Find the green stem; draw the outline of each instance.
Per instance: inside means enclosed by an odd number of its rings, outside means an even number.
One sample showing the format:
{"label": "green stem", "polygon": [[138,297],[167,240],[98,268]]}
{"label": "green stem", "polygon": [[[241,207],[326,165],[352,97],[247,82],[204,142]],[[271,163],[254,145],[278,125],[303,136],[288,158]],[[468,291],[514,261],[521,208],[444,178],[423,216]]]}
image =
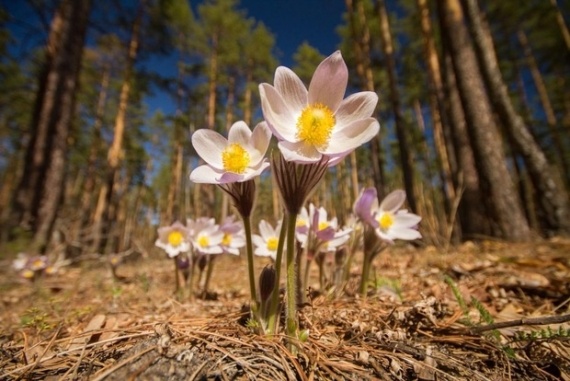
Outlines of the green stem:
{"label": "green stem", "polygon": [[286,236],[287,228],[287,223],[288,219],[286,214],[282,222],[278,244],[275,263],[275,284],[271,299],[271,302],[268,317],[268,325],[267,325],[269,333],[275,333],[277,329],[276,324],[276,319],[278,315],[278,311],[280,291],[280,279],[282,259],[283,250]]}
{"label": "green stem", "polygon": [[253,249],[252,237],[251,226],[251,221],[249,216],[243,216],[244,227],[245,231],[246,241],[246,245],[248,268],[249,280],[251,301],[252,305],[252,311],[256,311],[258,301],[256,291],[254,270]]}
{"label": "green stem", "polygon": [[296,314],[297,316],[296,283],[295,248],[295,232],[297,215],[289,212],[287,238],[287,251],[286,264],[287,272],[286,295],[287,299],[286,318],[286,334],[290,337],[296,337],[297,325],[297,321]]}
{"label": "green stem", "polygon": [[216,259],[216,254],[212,255],[211,253],[208,258],[208,262],[206,271],[206,277],[203,290],[203,294],[204,298],[206,298],[208,293],[209,285],[213,271],[214,263],[215,257]]}
{"label": "green stem", "polygon": [[360,287],[360,293],[363,299],[364,298],[365,298],[367,294],[367,288],[370,269],[372,260],[374,256],[369,253],[365,252],[364,257],[362,271]]}
{"label": "green stem", "polygon": [[173,258],[175,277],[175,294],[178,293],[180,287],[179,284],[180,283],[179,278],[179,274],[177,262],[177,258],[175,257]]}

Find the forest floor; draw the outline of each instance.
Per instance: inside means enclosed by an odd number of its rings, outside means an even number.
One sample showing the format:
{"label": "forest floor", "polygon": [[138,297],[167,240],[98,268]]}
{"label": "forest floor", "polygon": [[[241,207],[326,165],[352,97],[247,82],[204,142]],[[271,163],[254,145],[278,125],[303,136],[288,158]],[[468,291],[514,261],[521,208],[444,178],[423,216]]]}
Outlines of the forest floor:
{"label": "forest floor", "polygon": [[[242,306],[248,302],[248,291],[245,258],[224,256],[218,259],[214,270],[211,288],[214,298],[183,301],[173,293],[173,264],[154,248],[146,259],[133,256],[118,268],[119,281],[115,280],[107,266],[96,260],[86,260],[63,269],[61,273],[32,284],[19,279],[7,263],[0,265],[0,380],[421,380],[570,380],[570,240],[561,238],[525,244],[512,244],[490,241],[463,244],[445,254],[433,247],[421,248],[398,246],[380,254],[375,263],[375,286],[365,300],[353,292],[358,281],[358,267],[353,268],[353,278],[342,296],[316,295],[300,312],[301,328],[310,330],[308,340],[298,344],[299,351],[295,356],[289,351],[284,336],[257,336],[243,322]],[[258,270],[268,263],[256,257]]]}

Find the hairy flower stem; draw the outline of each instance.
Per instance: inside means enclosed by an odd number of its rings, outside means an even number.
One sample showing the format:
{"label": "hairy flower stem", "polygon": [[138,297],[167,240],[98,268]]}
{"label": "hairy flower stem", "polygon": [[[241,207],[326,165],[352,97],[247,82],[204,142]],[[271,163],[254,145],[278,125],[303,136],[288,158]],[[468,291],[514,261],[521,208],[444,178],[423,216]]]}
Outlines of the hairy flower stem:
{"label": "hairy flower stem", "polygon": [[372,260],[375,257],[365,252],[364,255],[363,265],[362,270],[360,286],[359,290],[362,298],[365,298],[367,295],[367,289],[368,283],[371,264]]}
{"label": "hairy flower stem", "polygon": [[207,298],[208,291],[209,287],[209,285],[213,271],[214,265],[214,261],[216,257],[217,256],[211,255],[209,255],[208,260],[206,272],[206,276],[202,293],[204,298]]}
{"label": "hairy flower stem", "polygon": [[286,294],[287,299],[286,318],[286,333],[289,337],[296,338],[297,326],[297,321],[296,317],[297,313],[296,271],[295,252],[295,234],[297,214],[289,213],[287,224],[288,225],[287,232],[287,245],[286,268],[287,273]]}
{"label": "hairy flower stem", "polygon": [[285,242],[288,223],[288,218],[285,214],[281,227],[277,250],[275,264],[275,286],[271,298],[270,307],[268,315],[268,333],[277,333],[277,318],[279,315],[279,307],[280,285],[280,279],[281,269],[283,250]]}
{"label": "hairy flower stem", "polygon": [[253,254],[252,233],[251,228],[251,220],[249,216],[243,216],[243,220],[246,239],[246,247],[248,267],[249,283],[250,287],[251,305],[252,313],[254,316],[257,312],[257,308],[258,302],[255,283],[254,267]]}

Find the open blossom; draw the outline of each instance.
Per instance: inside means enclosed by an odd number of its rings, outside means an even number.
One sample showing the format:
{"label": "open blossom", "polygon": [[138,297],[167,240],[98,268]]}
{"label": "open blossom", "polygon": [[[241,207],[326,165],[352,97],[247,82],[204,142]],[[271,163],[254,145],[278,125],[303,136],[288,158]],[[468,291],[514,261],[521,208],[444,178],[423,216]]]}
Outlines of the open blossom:
{"label": "open blossom", "polygon": [[235,255],[239,255],[240,253],[239,249],[244,247],[246,243],[244,230],[243,225],[240,221],[235,221],[235,216],[228,216],[221,224],[219,228],[223,235],[221,246],[224,252]]}
{"label": "open blossom", "polygon": [[404,209],[400,209],[406,198],[406,193],[402,190],[396,190],[387,195],[378,206],[376,188],[368,188],[362,192],[360,197],[355,204],[354,210],[360,219],[372,226],[375,230],[377,235],[382,239],[391,242],[396,239],[409,240],[420,239],[421,235],[417,229],[417,225],[421,221],[421,217]]}
{"label": "open blossom", "polygon": [[223,253],[222,244],[224,234],[215,223],[214,218],[198,218],[194,223],[191,229],[193,230],[192,243],[194,250],[200,254],[219,254]]}
{"label": "open blossom", "polygon": [[[308,248],[311,255],[317,252],[334,252],[339,247],[349,240],[352,229],[348,228],[339,231],[337,218],[335,217],[329,220],[327,211],[322,207],[317,208],[311,203],[307,212],[307,208],[303,208],[297,219],[297,225],[296,236],[298,241],[301,242],[303,248]],[[302,221],[301,225],[298,221]],[[310,221],[309,225],[306,224]]]}
{"label": "open blossom", "polygon": [[378,121],[371,117],[379,97],[373,92],[358,92],[344,99],[348,78],[348,69],[339,50],[320,63],[313,75],[308,90],[297,75],[291,70],[285,67],[278,67],[275,73],[274,86],[264,83],[259,86],[264,117],[272,131],[279,140],[279,148],[286,160],[304,163],[314,163],[320,161],[324,155],[329,159],[328,166],[336,164],[345,156],[374,137],[380,129]]}
{"label": "open blossom", "polygon": [[279,236],[281,228],[282,221],[281,220],[274,229],[266,220],[261,220],[259,224],[259,231],[260,235],[253,234],[252,239],[253,243],[256,247],[254,254],[260,256],[270,257],[274,260],[276,259],[279,240]]}
{"label": "open blossom", "polygon": [[223,184],[247,181],[259,175],[269,166],[269,162],[264,158],[271,138],[271,133],[265,122],[258,124],[252,132],[244,121],[238,121],[231,126],[227,139],[215,131],[207,129],[202,129],[195,132],[192,137],[192,143],[197,153],[206,163],[194,169],[190,176],[190,180],[197,183]]}
{"label": "open blossom", "polygon": [[188,252],[190,249],[190,231],[180,222],[177,221],[170,226],[166,227],[162,227],[158,229],[158,238],[155,243],[156,246],[164,249],[170,258],[176,257],[183,252]]}

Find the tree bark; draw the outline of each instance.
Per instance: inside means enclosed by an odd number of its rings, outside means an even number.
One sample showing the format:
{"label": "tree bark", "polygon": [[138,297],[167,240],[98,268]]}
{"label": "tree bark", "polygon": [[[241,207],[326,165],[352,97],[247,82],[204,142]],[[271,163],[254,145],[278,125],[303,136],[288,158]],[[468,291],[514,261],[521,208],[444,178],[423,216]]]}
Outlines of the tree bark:
{"label": "tree bark", "polygon": [[521,116],[515,111],[502,77],[495,54],[490,34],[483,24],[481,14],[476,0],[462,0],[478,59],[490,97],[499,117],[511,138],[517,151],[521,154],[536,192],[539,210],[539,219],[547,235],[564,234],[570,234],[570,210],[567,197],[564,192],[559,186],[544,153],[540,148],[530,133]]}
{"label": "tree bark", "polygon": [[384,0],[378,0],[378,12],[379,12],[382,47],[386,64],[386,69],[388,74],[390,91],[390,100],[394,117],[397,138],[404,182],[404,186],[407,196],[407,202],[411,211],[417,212],[416,198],[416,194],[414,186],[414,175],[412,154],[410,151],[410,140],[405,125],[401,107],[394,51],[388,16]]}
{"label": "tree bark", "polygon": [[520,201],[507,168],[500,134],[493,119],[493,115],[470,39],[459,0],[439,0],[438,4],[440,8],[440,20],[448,38],[446,42],[449,46],[461,101],[465,115],[468,132],[473,149],[476,165],[484,194],[483,200],[487,206],[490,221],[495,236],[514,241],[523,241],[529,239],[530,230],[521,207]]}
{"label": "tree bark", "polygon": [[75,99],[91,2],[63,0],[60,4],[53,20],[48,41],[46,59],[40,80],[31,127],[32,134],[27,150],[25,168],[16,199],[17,220],[20,225],[27,228],[31,227],[33,234],[33,249],[43,253],[48,243],[63,195],[67,160],[67,143],[75,108]]}

